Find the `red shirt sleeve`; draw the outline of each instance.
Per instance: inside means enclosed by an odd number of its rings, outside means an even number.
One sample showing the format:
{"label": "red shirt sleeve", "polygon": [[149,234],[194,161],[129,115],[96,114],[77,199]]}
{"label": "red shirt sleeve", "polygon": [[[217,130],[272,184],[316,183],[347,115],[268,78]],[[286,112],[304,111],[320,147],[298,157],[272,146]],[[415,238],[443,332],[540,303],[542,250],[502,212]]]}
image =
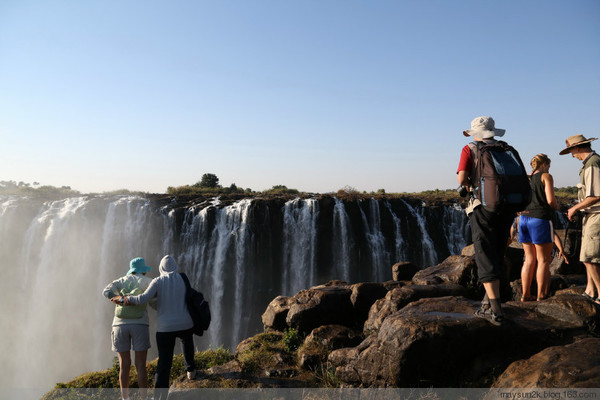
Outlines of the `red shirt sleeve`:
{"label": "red shirt sleeve", "polygon": [[466,145],[462,150],[459,165],[457,171],[457,173],[461,171],[466,171],[470,172],[471,170],[473,161],[471,151],[468,145]]}

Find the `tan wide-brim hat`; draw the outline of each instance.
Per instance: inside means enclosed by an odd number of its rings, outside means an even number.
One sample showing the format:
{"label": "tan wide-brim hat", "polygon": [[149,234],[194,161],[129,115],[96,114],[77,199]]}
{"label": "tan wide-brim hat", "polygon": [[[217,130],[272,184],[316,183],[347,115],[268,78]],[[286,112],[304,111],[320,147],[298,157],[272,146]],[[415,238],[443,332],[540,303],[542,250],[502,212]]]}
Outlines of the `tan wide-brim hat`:
{"label": "tan wide-brim hat", "polygon": [[570,153],[570,150],[575,147],[581,145],[585,144],[598,139],[599,138],[591,138],[587,139],[582,135],[581,134],[577,134],[569,137],[566,139],[566,143],[567,147],[558,153],[560,154],[558,155],[564,155]]}

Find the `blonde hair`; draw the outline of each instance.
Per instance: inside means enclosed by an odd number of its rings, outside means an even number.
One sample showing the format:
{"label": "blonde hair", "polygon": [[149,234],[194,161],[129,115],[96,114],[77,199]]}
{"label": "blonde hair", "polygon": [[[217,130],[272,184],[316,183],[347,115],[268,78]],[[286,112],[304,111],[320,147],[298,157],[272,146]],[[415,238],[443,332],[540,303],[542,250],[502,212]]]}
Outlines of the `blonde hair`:
{"label": "blonde hair", "polygon": [[540,168],[541,166],[546,164],[549,165],[551,161],[546,154],[540,153],[535,156],[532,159],[530,163],[531,167],[533,168],[533,172],[534,172]]}

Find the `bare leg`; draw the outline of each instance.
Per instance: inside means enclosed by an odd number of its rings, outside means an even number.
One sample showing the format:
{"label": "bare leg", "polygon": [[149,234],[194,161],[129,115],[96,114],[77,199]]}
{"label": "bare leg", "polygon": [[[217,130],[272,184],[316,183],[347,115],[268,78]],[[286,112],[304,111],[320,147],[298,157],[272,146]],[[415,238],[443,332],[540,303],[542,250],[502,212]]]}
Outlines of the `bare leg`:
{"label": "bare leg", "polygon": [[147,393],[148,381],[146,365],[147,354],[147,350],[143,351],[135,351],[135,364],[137,372],[138,380],[138,385],[140,389],[140,396],[143,400],[147,397]]}
{"label": "bare leg", "polygon": [[596,263],[584,263],[588,277],[588,286],[590,286],[589,282],[591,277],[591,281],[596,291],[596,295],[591,297],[600,296],[600,264]]}
{"label": "bare leg", "polygon": [[549,293],[550,273],[549,268],[552,258],[553,243],[547,243],[545,244],[536,244],[535,247],[537,259],[537,267],[536,278],[538,289],[537,296],[538,300],[547,298]]}
{"label": "bare leg", "polygon": [[525,301],[531,298],[531,286],[533,278],[535,274],[537,262],[536,257],[536,251],[535,246],[531,243],[523,243],[523,247],[525,254],[525,259],[523,264],[521,273],[522,289],[522,301]]}
{"label": "bare leg", "polygon": [[130,383],[129,374],[131,366],[131,361],[130,352],[128,351],[126,352],[118,352],[118,358],[120,367],[119,376],[119,380],[121,391],[121,395],[123,399],[129,398],[129,381]]}

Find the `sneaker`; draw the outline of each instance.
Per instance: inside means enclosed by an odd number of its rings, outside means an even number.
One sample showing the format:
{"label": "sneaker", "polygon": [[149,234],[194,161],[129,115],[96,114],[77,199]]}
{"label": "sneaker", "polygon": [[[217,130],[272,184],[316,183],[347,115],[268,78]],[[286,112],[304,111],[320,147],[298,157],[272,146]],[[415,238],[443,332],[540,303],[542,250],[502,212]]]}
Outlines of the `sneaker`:
{"label": "sneaker", "polygon": [[194,380],[196,377],[196,370],[192,370],[194,371],[188,371],[187,374],[187,379],[190,380]]}
{"label": "sneaker", "polygon": [[494,325],[499,326],[501,326],[505,317],[501,314],[497,314],[493,312],[491,308],[487,308],[481,307],[481,308],[475,311],[474,315],[480,318],[486,319],[487,320]]}

